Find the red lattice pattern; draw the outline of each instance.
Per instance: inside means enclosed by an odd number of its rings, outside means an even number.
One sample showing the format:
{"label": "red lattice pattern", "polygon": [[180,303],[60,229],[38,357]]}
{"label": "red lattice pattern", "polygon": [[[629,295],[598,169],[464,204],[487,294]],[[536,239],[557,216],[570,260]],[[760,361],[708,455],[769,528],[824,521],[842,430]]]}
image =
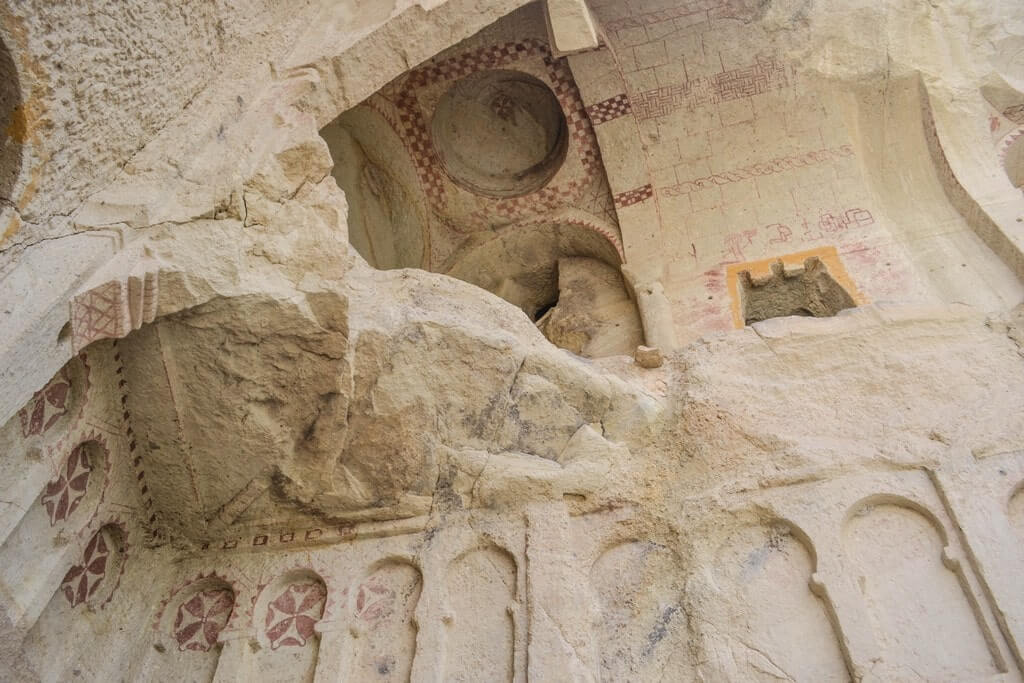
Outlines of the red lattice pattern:
{"label": "red lattice pattern", "polygon": [[710,77],[701,77],[679,84],[675,84],[637,93],[632,99],[632,108],[638,121],[667,115],[683,107],[689,108],[740,99],[786,87],[789,82],[785,67],[775,58],[758,56],[752,65],[718,73]]}
{"label": "red lattice pattern", "polygon": [[119,338],[127,332],[124,328],[124,321],[128,317],[127,304],[127,284],[119,281],[110,281],[74,298],[71,310],[71,323],[74,334],[73,344],[75,348],[82,348],[94,340],[106,338]]}

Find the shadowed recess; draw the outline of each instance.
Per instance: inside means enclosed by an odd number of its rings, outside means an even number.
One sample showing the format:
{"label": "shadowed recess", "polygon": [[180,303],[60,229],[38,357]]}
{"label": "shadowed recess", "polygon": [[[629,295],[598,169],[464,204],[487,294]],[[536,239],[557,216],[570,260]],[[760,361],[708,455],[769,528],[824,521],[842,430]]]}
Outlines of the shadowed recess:
{"label": "shadowed recess", "polygon": [[21,108],[21,94],[18,76],[13,59],[6,45],[0,40],[0,137],[2,141],[0,149],[0,200],[12,201],[11,195],[19,174],[22,162],[23,146],[27,132],[23,110]]}

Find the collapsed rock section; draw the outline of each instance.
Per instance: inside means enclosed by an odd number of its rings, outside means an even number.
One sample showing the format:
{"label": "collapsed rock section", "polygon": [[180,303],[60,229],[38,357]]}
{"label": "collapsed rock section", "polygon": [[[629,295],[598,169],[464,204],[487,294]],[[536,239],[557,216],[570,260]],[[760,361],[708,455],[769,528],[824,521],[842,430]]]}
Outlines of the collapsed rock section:
{"label": "collapsed rock section", "polygon": [[371,266],[383,269],[413,267],[443,273],[475,284],[518,306],[535,321],[559,298],[561,259],[596,259],[595,272],[607,266],[608,273],[596,277],[598,301],[583,304],[578,291],[568,294],[558,324],[541,326],[551,342],[587,357],[632,353],[637,343],[637,305],[619,273],[624,258],[617,216],[590,119],[585,110],[567,61],[552,56],[539,4],[524,9],[403,75],[356,107],[343,113],[320,130],[334,158],[333,174],[349,199],[349,239]]}

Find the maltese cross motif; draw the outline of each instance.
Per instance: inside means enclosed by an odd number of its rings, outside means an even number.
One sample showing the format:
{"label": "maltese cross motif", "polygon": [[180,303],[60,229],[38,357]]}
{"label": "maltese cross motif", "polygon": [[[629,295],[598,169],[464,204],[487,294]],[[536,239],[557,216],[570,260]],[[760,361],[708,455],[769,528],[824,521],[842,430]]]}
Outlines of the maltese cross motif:
{"label": "maltese cross motif", "polygon": [[326,599],[326,591],[323,585],[318,582],[292,583],[275,599],[269,604],[265,624],[267,637],[271,644],[271,649],[275,650],[284,646],[304,646],[314,634],[314,626],[321,617]]}
{"label": "maltese cross motif", "polygon": [[356,609],[357,615],[361,620],[372,622],[388,616],[392,613],[395,599],[395,592],[383,585],[374,577],[359,586],[356,601]]}
{"label": "maltese cross motif", "polygon": [[50,428],[67,410],[66,404],[70,388],[70,383],[63,369],[54,379],[41,390],[34,395],[29,405],[22,409],[19,413],[23,437],[41,434]]}
{"label": "maltese cross motif", "polygon": [[82,563],[71,568],[62,581],[61,588],[68,602],[74,607],[83,602],[93,595],[105,576],[110,550],[108,543],[102,532],[97,532],[87,544]]}
{"label": "maltese cross motif", "polygon": [[517,106],[515,101],[505,93],[499,93],[491,100],[490,105],[492,112],[502,120],[516,125],[516,112]]}
{"label": "maltese cross motif", "polygon": [[81,444],[72,450],[60,474],[56,480],[48,483],[41,498],[42,503],[46,509],[50,519],[51,526],[70,517],[78,506],[85,494],[90,472],[90,468],[85,445]]}
{"label": "maltese cross motif", "polygon": [[173,634],[181,651],[189,650],[203,652],[208,651],[217,644],[218,636],[227,624],[231,614],[234,602],[232,591],[228,589],[211,589],[197,593],[179,606],[173,628]]}

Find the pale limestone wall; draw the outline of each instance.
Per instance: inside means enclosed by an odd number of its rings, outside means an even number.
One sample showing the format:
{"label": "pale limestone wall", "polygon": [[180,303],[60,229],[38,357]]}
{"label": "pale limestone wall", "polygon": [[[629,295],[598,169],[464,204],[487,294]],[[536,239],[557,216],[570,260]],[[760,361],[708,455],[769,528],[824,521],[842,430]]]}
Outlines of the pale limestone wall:
{"label": "pale limestone wall", "polygon": [[[648,270],[666,283],[678,338],[685,342],[709,330],[723,331],[735,327],[729,279],[721,277],[724,266],[814,250],[834,250],[864,301],[958,301],[994,310],[1018,301],[1021,285],[947,202],[926,147],[927,116],[922,120],[917,68],[927,73],[943,67],[960,72],[946,81],[959,87],[961,76],[985,68],[962,59],[948,66],[945,55],[911,50],[900,43],[921,23],[945,24],[941,7],[931,18],[918,6],[865,9],[816,7],[814,11],[781,2],[769,7],[726,1],[642,6],[616,2],[592,3],[608,37],[609,49],[569,57],[586,103],[609,119],[595,127],[603,149],[644,149],[645,166],[632,153],[606,154],[609,179],[618,202],[624,241],[630,267]],[[872,21],[854,22],[859,13],[886,27],[893,54],[884,79],[878,76],[886,45],[853,48],[845,43],[863,44]],[[970,124],[988,125],[988,117],[975,113],[976,121],[957,120],[958,132]],[[650,234],[651,224],[661,224],[661,234]]]}
{"label": "pale limestone wall", "polygon": [[[37,238],[65,234],[69,210],[80,234],[4,250],[3,407],[0,440],[0,661],[9,680],[1022,680],[1024,641],[1024,444],[1020,230],[1024,201],[1006,173],[1024,93],[1020,8],[1010,6],[813,5],[664,1],[522,3],[452,2],[251,6],[203,5],[195,36],[275,25],[244,49],[205,44],[199,52],[128,11],[111,20],[167,39],[137,48],[161,56],[160,70],[187,61],[182,79],[155,101],[121,69],[124,110],[184,109],[137,117],[139,127],[108,143],[102,131],[120,121],[51,104],[54,120],[90,121],[82,143],[60,147],[68,162],[43,167]],[[378,113],[413,92],[424,117],[449,84],[469,74],[520,66],[538,78],[570,78],[559,102],[590,144],[602,165],[584,195],[528,194],[509,205],[456,190],[404,127],[367,156],[390,172],[423,219],[424,269],[375,270],[349,245],[345,172],[328,125],[363,99]],[[780,257],[791,271],[810,249],[859,305],[827,318],[779,317],[734,330],[738,298],[729,285],[747,267],[758,278]],[[575,330],[622,320],[630,331],[585,359],[554,346],[527,316],[513,286],[478,288],[480,274],[528,260],[562,259],[566,295],[550,313],[548,337],[572,349]],[[80,54],[32,3],[17,10],[26,52],[2,34],[17,63],[31,63],[51,37],[48,59]],[[593,270],[575,232],[557,222],[603,208],[622,257]],[[398,195],[390,190],[363,228],[382,226]],[[534,46],[514,59],[485,57],[507,44]],[[597,286],[621,276],[629,305]],[[454,254],[463,254],[456,278],[434,272]],[[93,26],[65,11],[67,26],[89,36]],[[551,182],[568,184],[580,167],[562,166]],[[114,68],[87,54],[81,72]],[[427,157],[409,170],[410,138]],[[642,336],[659,349],[627,354]],[[111,173],[134,144],[135,161]],[[448,198],[442,207],[428,193],[440,186]],[[187,108],[176,93],[200,89]]]}
{"label": "pale limestone wall", "polygon": [[[42,452],[39,468],[55,478],[69,445],[87,438],[102,441],[112,465],[86,487],[103,487],[97,507],[50,526],[44,497],[11,509],[3,552],[29,556],[38,573],[3,576],[8,638],[24,637],[20,668],[49,680],[66,678],[74,669],[91,681],[116,675],[161,680],[190,672],[204,680],[242,675],[263,680],[316,680],[452,679],[556,678],[571,670],[578,678],[747,680],[762,676],[812,680],[1017,680],[1024,613],[1017,568],[1021,561],[1019,491],[1024,482],[1018,411],[1007,405],[1024,385],[1016,325],[955,311],[868,308],[821,323],[779,319],[693,348],[653,371],[635,370],[620,359],[586,372],[611,387],[611,400],[594,423],[610,442],[584,424],[556,461],[514,451],[493,452],[450,445],[444,452],[430,508],[389,521],[350,521],[318,515],[249,523],[255,509],[205,541],[163,537],[172,513],[149,490],[168,474],[141,434],[119,424],[118,384],[129,340],[90,346],[87,400],[69,400],[69,416],[41,434],[25,437],[19,417],[4,429],[6,453]],[[125,562],[86,575],[98,598],[76,604],[80,565],[93,532],[110,522],[125,529]],[[527,360],[524,369],[554,381],[574,363],[567,358],[544,370]],[[18,546],[22,527],[33,524],[46,550]],[[624,380],[651,388],[623,401]],[[228,442],[223,442],[222,468],[235,467]],[[454,352],[439,363],[451,369],[462,355]]]}
{"label": "pale limestone wall", "polygon": [[[4,276],[3,311],[5,333],[0,345],[3,384],[15,388],[0,401],[0,420],[11,417],[72,355],[71,336],[60,333],[68,321],[68,302],[96,271],[148,227],[189,223],[202,217],[243,218],[250,210],[243,197],[264,159],[294,145],[296,127],[325,124],[413,65],[465,38],[522,4],[520,0],[493,2],[464,0],[436,3],[405,1],[385,4],[354,2],[274,6],[276,14],[239,8],[235,24],[247,42],[245,50],[232,49],[238,63],[221,60],[195,82],[205,86],[178,115],[170,119],[149,110],[134,91],[111,91],[120,99],[166,124],[132,143],[131,163],[123,156],[102,173],[91,192],[65,208],[42,217],[43,228],[25,228],[20,243],[0,244],[0,272]],[[36,52],[46,51],[47,24],[28,22],[4,33],[3,42],[20,66],[21,90],[28,93],[37,81],[46,87],[47,75],[27,76]],[[60,145],[79,167],[92,167],[90,145],[103,145],[102,138],[80,137]],[[136,24],[141,34],[167,28],[146,23],[151,17],[119,10],[113,14],[129,33]],[[79,69],[111,69],[103,55],[86,54]],[[103,125],[113,108],[105,98],[88,116]],[[0,202],[5,224],[20,224],[9,203]],[[210,19],[229,8],[203,2],[201,10]],[[24,163],[17,184],[27,185],[32,171],[41,167]],[[37,18],[48,10],[25,4],[23,12]],[[266,20],[274,29],[244,28],[247,22]],[[189,39],[183,37],[171,52],[188,51]],[[68,236],[36,242],[29,234]],[[265,187],[248,197],[257,206]],[[291,180],[274,178],[286,188]],[[30,45],[19,52],[18,40]],[[274,21],[280,13],[291,21]],[[276,200],[280,190],[268,193]],[[4,127],[12,135],[19,129]]]}
{"label": "pale limestone wall", "polygon": [[301,2],[288,7],[266,2],[185,2],[166,7],[144,2],[117,3],[98,1],[5,4],[0,21],[4,45],[13,53],[22,91],[22,104],[3,125],[10,136],[26,146],[23,171],[5,199],[14,207],[5,206],[1,246],[6,249],[75,231],[74,221],[47,221],[58,213],[67,217],[130,163],[137,152],[187,109],[206,88],[216,82],[226,100],[242,94],[224,90],[240,84],[239,64],[250,70],[254,62],[278,58],[296,32],[295,18],[310,11],[311,2]]}

